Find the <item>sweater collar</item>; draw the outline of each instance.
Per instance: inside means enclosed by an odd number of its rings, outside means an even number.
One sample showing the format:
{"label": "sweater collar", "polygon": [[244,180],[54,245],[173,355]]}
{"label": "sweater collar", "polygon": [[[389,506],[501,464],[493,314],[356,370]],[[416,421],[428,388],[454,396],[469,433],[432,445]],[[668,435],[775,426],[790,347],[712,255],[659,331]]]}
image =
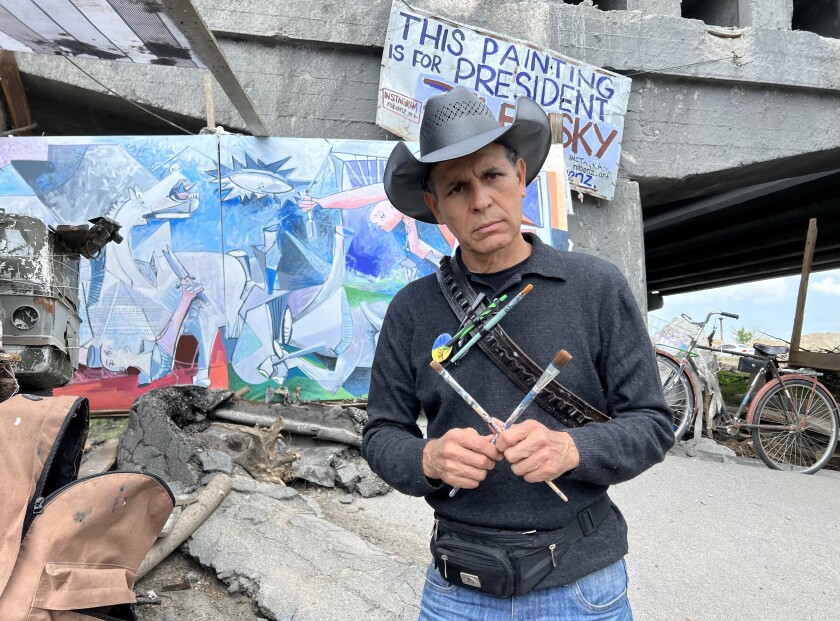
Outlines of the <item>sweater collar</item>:
{"label": "sweater collar", "polygon": [[[532,233],[522,233],[525,240],[532,245],[532,251],[522,268],[520,273],[523,277],[528,274],[535,274],[545,277],[565,280],[565,264],[564,253],[544,243],[539,237]],[[461,255],[461,250],[459,246],[456,250],[456,255],[459,265],[465,268]]]}

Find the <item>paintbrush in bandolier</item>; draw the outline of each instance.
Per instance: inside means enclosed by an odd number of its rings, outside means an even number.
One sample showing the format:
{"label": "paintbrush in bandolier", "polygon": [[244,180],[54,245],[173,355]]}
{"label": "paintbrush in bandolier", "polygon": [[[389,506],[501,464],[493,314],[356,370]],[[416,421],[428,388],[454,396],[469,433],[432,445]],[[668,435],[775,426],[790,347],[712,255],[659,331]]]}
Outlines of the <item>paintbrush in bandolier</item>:
{"label": "paintbrush in bandolier", "polygon": [[476,327],[480,328],[501,309],[501,304],[507,299],[507,295],[494,298],[486,308],[477,315],[478,306],[486,299],[483,293],[479,293],[473,302],[466,316],[459,326],[454,336],[444,333],[438,337],[433,345],[432,356],[435,361],[443,363],[454,353],[460,352],[466,338]]}
{"label": "paintbrush in bandolier", "polygon": [[452,358],[450,362],[454,364],[469,351],[470,348],[474,345],[482,338],[498,323],[533,289],[533,285],[528,284],[506,305],[497,312],[483,321],[473,333],[472,337]]}
{"label": "paintbrush in bandolier", "polygon": [[[504,427],[500,428],[482,407],[444,368],[441,363],[449,358],[453,345],[472,332],[470,340],[457,351],[450,362],[454,364],[476,343],[494,327],[526,295],[532,290],[533,286],[529,284],[503,308],[498,307],[505,297],[497,298],[475,319],[476,309],[482,298],[482,293],[471,306],[470,311],[454,337],[444,334],[437,338],[432,352],[433,360],[430,365],[484,421],[495,435],[494,443],[502,431],[513,425],[534,399],[556,376],[562,367],[572,359],[569,353],[561,349],[517,407],[504,423]],[[552,481],[545,482],[564,502],[569,500]],[[450,498],[458,492],[458,488],[453,488],[450,493]]]}

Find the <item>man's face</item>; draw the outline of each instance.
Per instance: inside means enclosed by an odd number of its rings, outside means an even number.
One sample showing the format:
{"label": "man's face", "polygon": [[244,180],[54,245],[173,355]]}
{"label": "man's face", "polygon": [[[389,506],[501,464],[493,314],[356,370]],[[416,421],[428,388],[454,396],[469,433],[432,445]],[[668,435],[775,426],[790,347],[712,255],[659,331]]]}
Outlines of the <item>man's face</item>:
{"label": "man's face", "polygon": [[462,250],[478,257],[487,257],[498,251],[506,249],[519,241],[522,211],[522,200],[526,193],[525,175],[526,171],[524,159],[518,159],[515,165],[511,165],[504,146],[493,143],[470,155],[442,163],[433,168],[430,179],[435,194],[424,192],[424,199],[439,222],[446,225],[458,240]]}

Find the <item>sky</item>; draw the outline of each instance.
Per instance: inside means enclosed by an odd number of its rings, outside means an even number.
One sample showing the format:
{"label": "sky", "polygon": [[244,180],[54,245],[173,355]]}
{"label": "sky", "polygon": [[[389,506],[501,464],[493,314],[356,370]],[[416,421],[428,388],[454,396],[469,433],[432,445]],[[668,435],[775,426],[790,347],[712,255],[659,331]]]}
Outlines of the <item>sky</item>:
{"label": "sky", "polygon": [[[738,320],[724,318],[725,342],[736,342],[732,332],[742,327],[753,332],[759,330],[776,337],[790,341],[800,281],[800,276],[790,276],[665,297],[663,308],[649,313],[654,317],[670,321],[684,312],[696,320],[703,320],[710,311],[722,310],[740,315]],[[805,309],[802,334],[821,332],[840,332],[840,269],[811,273]]]}

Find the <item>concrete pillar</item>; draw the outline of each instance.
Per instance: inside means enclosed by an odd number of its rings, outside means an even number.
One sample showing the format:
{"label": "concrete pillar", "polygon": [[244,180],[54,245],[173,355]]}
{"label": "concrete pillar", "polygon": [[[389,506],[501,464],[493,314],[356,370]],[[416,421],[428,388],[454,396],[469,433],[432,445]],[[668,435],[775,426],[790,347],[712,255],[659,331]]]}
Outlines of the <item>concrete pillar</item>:
{"label": "concrete pillar", "polygon": [[679,17],[681,16],[681,0],[626,0],[627,10],[637,10],[643,13]]}
{"label": "concrete pillar", "polygon": [[766,28],[786,30],[791,30],[791,26],[793,10],[793,0],[739,0],[739,19],[741,27]]}
{"label": "concrete pillar", "polygon": [[646,312],[647,294],[643,232],[643,221],[638,183],[619,176],[614,197],[611,201],[598,199],[585,195],[582,203],[575,193],[572,197],[574,215],[569,216],[569,236],[573,244],[572,251],[595,255],[610,261],[618,266],[627,279],[642,312]]}

